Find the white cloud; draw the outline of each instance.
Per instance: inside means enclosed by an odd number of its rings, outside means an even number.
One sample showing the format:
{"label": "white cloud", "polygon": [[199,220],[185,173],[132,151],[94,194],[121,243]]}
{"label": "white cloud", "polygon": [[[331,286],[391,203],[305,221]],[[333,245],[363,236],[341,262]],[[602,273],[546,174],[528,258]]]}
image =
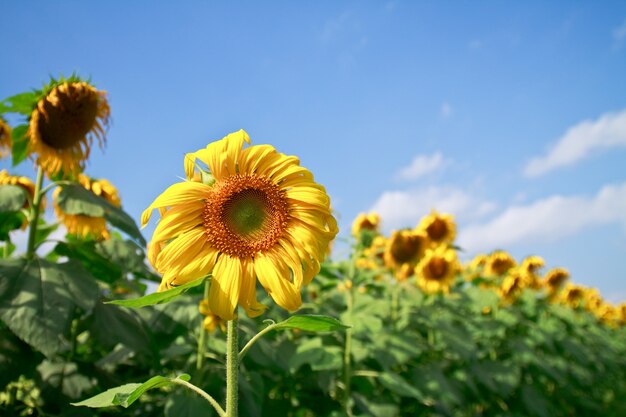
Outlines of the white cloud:
{"label": "white cloud", "polygon": [[434,172],[443,168],[447,162],[439,151],[431,155],[416,155],[409,166],[403,168],[398,172],[396,178],[404,180],[414,180],[418,178]]}
{"label": "white cloud", "polygon": [[382,194],[370,209],[380,214],[385,231],[406,227],[414,227],[423,216],[427,214],[433,209],[463,217],[473,219],[493,211],[496,206],[492,203],[478,200],[473,194],[454,187],[434,187],[401,191],[387,191]]}
{"label": "white cloud", "polygon": [[440,109],[440,113],[441,117],[445,118],[449,118],[452,114],[453,113],[453,109],[451,105],[447,102],[444,102],[441,107]]}
{"label": "white cloud", "polygon": [[615,185],[606,185],[594,196],[590,197],[580,196],[571,196],[567,197],[556,195],[539,200],[527,205],[511,206],[490,222],[482,224],[471,224],[460,231],[458,241],[461,246],[472,252],[502,248],[519,243],[534,243],[554,241],[573,235],[585,227],[616,223],[621,223],[626,228],[626,183]]}
{"label": "white cloud", "polygon": [[616,113],[607,113],[594,120],[584,121],[568,129],[565,133],[549,151],[547,155],[532,158],[524,169],[524,174],[529,177],[535,177],[560,167],[571,165],[588,156],[591,152],[616,147],[626,147],[626,109]]}

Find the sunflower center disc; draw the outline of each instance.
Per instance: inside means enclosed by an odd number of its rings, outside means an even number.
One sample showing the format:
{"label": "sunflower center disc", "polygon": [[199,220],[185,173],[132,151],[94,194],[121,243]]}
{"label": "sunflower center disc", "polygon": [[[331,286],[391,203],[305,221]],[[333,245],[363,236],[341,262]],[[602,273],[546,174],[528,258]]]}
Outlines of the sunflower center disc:
{"label": "sunflower center disc", "polygon": [[43,142],[54,149],[68,149],[83,139],[91,130],[95,124],[98,112],[98,93],[80,89],[70,86],[69,91],[65,93],[58,90],[52,93],[53,97],[46,99],[40,109],[43,114],[39,121],[38,128]]}
{"label": "sunflower center disc", "polygon": [[447,233],[447,227],[446,223],[442,220],[437,217],[427,228],[427,232],[430,238],[436,241],[443,239]]}
{"label": "sunflower center disc", "polygon": [[212,194],[206,201],[203,223],[210,243],[221,252],[242,258],[251,257],[256,253],[270,249],[283,234],[289,218],[287,201],[285,193],[274,183],[266,177],[253,174],[236,174],[216,183],[213,187]]}
{"label": "sunflower center disc", "polygon": [[438,258],[433,258],[428,264],[428,268],[431,276],[435,279],[439,279],[444,278],[446,274],[448,269],[447,263],[444,259]]}
{"label": "sunflower center disc", "polygon": [[391,252],[394,259],[399,263],[406,263],[412,261],[417,255],[419,251],[420,247],[420,243],[419,239],[410,236],[406,236],[399,239],[393,244]]}

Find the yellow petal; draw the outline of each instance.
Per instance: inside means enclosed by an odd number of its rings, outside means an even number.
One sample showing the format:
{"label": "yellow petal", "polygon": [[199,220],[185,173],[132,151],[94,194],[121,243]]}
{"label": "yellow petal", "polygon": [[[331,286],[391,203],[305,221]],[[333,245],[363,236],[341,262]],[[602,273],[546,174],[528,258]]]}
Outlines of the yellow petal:
{"label": "yellow petal", "polygon": [[203,247],[204,242],[206,242],[206,233],[203,227],[197,227],[186,232],[180,235],[168,244],[159,254],[156,260],[155,268],[161,273],[178,271],[198,256]]}
{"label": "yellow petal", "polygon": [[175,280],[175,285],[181,285],[207,275],[212,271],[215,265],[217,258],[219,252],[215,249],[207,242],[206,242],[196,257],[183,268],[179,272]]}
{"label": "yellow petal", "polygon": [[257,301],[256,294],[256,280],[254,270],[254,265],[252,261],[247,259],[242,262],[244,271],[239,298],[239,303],[245,310],[248,316],[253,318],[262,314],[267,307]]}
{"label": "yellow petal", "polygon": [[204,205],[204,201],[194,201],[186,204],[176,206],[165,212],[157,225],[153,235],[153,241],[167,241],[186,231],[195,227],[202,223],[202,212]]}
{"label": "yellow petal", "polygon": [[161,208],[174,206],[191,202],[203,201],[206,197],[211,188],[204,184],[196,182],[183,182],[172,185],[156,198],[153,202],[142,214],[142,228],[146,226],[151,216],[152,210],[156,208]]}
{"label": "yellow petal", "polygon": [[276,153],[275,148],[270,145],[261,144],[249,147],[243,150],[240,157],[239,166],[240,173],[246,173],[251,174],[256,172],[259,163],[270,155]]}
{"label": "yellow petal", "polygon": [[239,258],[230,256],[225,254],[221,254],[215,265],[213,272],[210,286],[209,301],[210,309],[224,320],[232,320],[235,315],[235,311],[240,293],[243,274],[242,262]]}
{"label": "yellow petal", "polygon": [[261,284],[276,303],[287,310],[292,311],[298,309],[302,304],[300,292],[293,283],[289,281],[290,272],[282,260],[271,256],[271,253],[266,254],[260,253],[255,256],[254,263],[254,267],[257,277]]}

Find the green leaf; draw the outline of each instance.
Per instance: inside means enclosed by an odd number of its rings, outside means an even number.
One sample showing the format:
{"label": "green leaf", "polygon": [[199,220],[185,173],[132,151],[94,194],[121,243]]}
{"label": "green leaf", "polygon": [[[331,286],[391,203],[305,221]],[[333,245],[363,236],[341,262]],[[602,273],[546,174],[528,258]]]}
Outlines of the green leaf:
{"label": "green leaf", "polygon": [[0,185],[0,212],[15,212],[21,210],[26,200],[25,190],[23,188],[16,185]]}
{"label": "green leaf", "polygon": [[289,367],[292,372],[297,371],[303,364],[308,364],[313,371],[334,370],[338,370],[343,366],[342,359],[342,349],[337,346],[323,346],[319,338],[314,338],[300,344],[297,348],[295,353],[289,360]]}
{"label": "green leaf", "polygon": [[398,395],[405,397],[411,397],[420,400],[424,398],[423,394],[419,390],[408,383],[403,378],[396,374],[390,373],[384,373],[380,375],[379,380],[383,386],[387,388],[391,391]]}
{"label": "green leaf", "polygon": [[36,104],[38,97],[38,93],[34,92],[28,92],[15,95],[4,100],[0,102],[0,114],[5,113],[20,113],[27,116],[30,116]]}
{"label": "green leaf", "polygon": [[150,332],[145,322],[133,311],[126,310],[116,306],[108,306],[98,303],[95,307],[93,313],[93,320],[90,325],[89,330],[93,337],[106,348],[112,350],[119,342],[136,352],[141,354],[143,358],[152,355],[152,340]]}
{"label": "green leaf", "polygon": [[26,135],[28,129],[28,125],[23,124],[15,127],[12,131],[12,165],[15,167],[24,160],[25,160],[28,154],[28,143],[29,141]]}
{"label": "green leaf", "polygon": [[133,403],[143,394],[149,390],[163,387],[175,384],[174,380],[178,379],[189,382],[190,376],[186,374],[182,374],[175,378],[171,378],[160,376],[155,376],[142,384],[136,383],[132,383],[113,388],[106,391],[95,396],[77,403],[71,403],[71,405],[78,406],[84,406],[92,408],[99,408],[120,405],[125,408],[129,407]]}
{"label": "green leaf", "polygon": [[55,247],[54,252],[59,255],[74,259],[78,261],[97,279],[104,282],[110,283],[114,282],[122,277],[122,271],[120,266],[98,253],[96,249],[97,243],[92,241],[88,241],[77,239],[73,239],[68,237],[68,242],[59,242]]}
{"label": "green leaf", "polygon": [[0,241],[9,241],[9,233],[14,230],[20,229],[24,223],[26,219],[25,215],[21,212],[0,212]]}
{"label": "green leaf", "polygon": [[98,287],[94,279],[77,263],[72,261],[61,264],[52,263],[44,259],[36,258],[29,260],[20,258],[0,260],[0,319],[21,339],[47,356],[51,356],[68,346],[71,321],[77,308],[86,311],[93,307],[99,295]]}
{"label": "green leaf", "polygon": [[201,285],[206,278],[202,277],[185,284],[165,291],[153,293],[139,298],[122,300],[115,300],[106,302],[106,304],[113,304],[128,307],[138,308],[158,304],[169,302],[189,289]]}
{"label": "green leaf", "polygon": [[286,320],[275,325],[274,329],[298,329],[313,332],[330,332],[338,330],[342,330],[350,327],[343,324],[338,320],[328,316],[318,315],[298,315],[290,317]]}
{"label": "green leaf", "polygon": [[67,214],[84,215],[94,217],[103,217],[112,225],[126,233],[131,237],[139,241],[145,247],[146,242],[133,219],[125,212],[121,209],[114,206],[104,199],[76,184],[64,185],[57,198],[57,202],[60,208]]}

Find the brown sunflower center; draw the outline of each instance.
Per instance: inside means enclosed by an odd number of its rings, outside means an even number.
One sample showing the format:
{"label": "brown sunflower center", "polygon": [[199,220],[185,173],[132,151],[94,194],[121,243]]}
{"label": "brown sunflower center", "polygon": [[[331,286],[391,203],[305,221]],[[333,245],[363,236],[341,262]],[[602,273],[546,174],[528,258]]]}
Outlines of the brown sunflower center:
{"label": "brown sunflower center", "polygon": [[448,271],[448,264],[445,259],[440,258],[436,257],[429,261],[427,266],[429,274],[432,278],[437,280],[441,279],[445,277]]}
{"label": "brown sunflower center", "polygon": [[503,274],[514,265],[512,263],[510,260],[506,259],[495,259],[492,263],[491,269],[498,275],[502,275]]}
{"label": "brown sunflower center", "polygon": [[411,236],[401,236],[394,241],[391,247],[391,253],[395,261],[399,264],[410,262],[414,260],[418,257],[421,247],[421,241],[419,237]]}
{"label": "brown sunflower center", "polygon": [[85,138],[97,122],[99,95],[94,89],[87,85],[68,84],[55,89],[37,106],[40,113],[37,128],[44,143],[55,149],[66,149],[73,146]]}
{"label": "brown sunflower center", "polygon": [[207,199],[204,209],[204,224],[209,242],[221,252],[242,258],[252,257],[255,253],[266,251],[273,247],[286,228],[289,217],[287,198],[284,191],[266,177],[253,174],[236,174],[214,185],[211,196]]}
{"label": "brown sunflower center", "polygon": [[446,236],[448,232],[448,228],[446,222],[438,218],[436,218],[426,229],[428,235],[432,240],[437,241],[442,240]]}

